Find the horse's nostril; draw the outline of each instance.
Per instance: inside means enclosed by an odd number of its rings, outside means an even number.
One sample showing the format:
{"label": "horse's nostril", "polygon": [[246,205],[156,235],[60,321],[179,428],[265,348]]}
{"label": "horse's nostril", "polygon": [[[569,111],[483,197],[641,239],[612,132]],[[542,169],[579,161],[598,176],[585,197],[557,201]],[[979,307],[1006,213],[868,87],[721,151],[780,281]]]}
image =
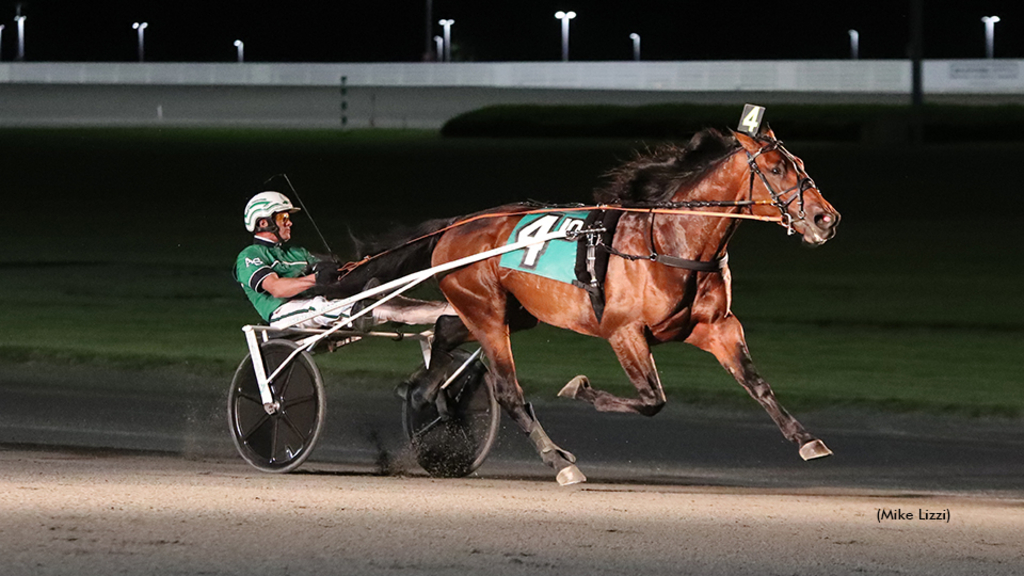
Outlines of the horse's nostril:
{"label": "horse's nostril", "polygon": [[837,219],[834,215],[824,212],[817,215],[814,219],[815,223],[819,228],[824,229],[829,229],[836,225]]}

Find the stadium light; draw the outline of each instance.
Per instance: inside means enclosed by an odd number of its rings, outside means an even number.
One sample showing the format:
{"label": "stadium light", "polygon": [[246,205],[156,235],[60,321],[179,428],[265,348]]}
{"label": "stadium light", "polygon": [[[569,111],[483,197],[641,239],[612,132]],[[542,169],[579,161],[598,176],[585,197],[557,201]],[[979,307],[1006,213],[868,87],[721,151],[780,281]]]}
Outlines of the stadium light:
{"label": "stadium light", "polygon": [[237,49],[237,63],[244,63],[244,43],[240,40],[235,40],[234,45]]}
{"label": "stadium light", "polygon": [[433,38],[435,45],[435,50],[436,56],[435,61],[439,62],[443,60],[443,53],[444,41],[442,37],[435,35]]}
{"label": "stadium light", "polygon": [[633,57],[634,61],[640,61],[640,38],[639,34],[635,33],[631,33],[629,36],[633,43]]}
{"label": "stadium light", "polygon": [[450,30],[455,21],[452,19],[442,19],[438,22],[444,29],[443,33],[444,51],[444,61],[449,62],[451,61],[451,39]]}
{"label": "stadium light", "polygon": [[138,58],[139,62],[144,62],[144,31],[148,26],[148,22],[134,22],[132,28],[137,30],[138,44]]}
{"label": "stadium light", "polygon": [[577,16],[574,11],[563,12],[565,11],[558,11],[554,16],[561,21],[562,37],[562,61],[568,61],[569,33],[569,21]]}
{"label": "stadium light", "polygon": [[990,59],[994,57],[994,31],[996,23],[1000,22],[1000,18],[997,16],[983,16],[981,19],[985,25],[986,47],[986,58]]}
{"label": "stadium light", "polygon": [[850,40],[850,49],[851,59],[855,60],[859,59],[859,31],[851,29],[848,32]]}
{"label": "stadium light", "polygon": [[17,22],[18,28],[18,49],[16,57],[16,61],[24,61],[24,22],[26,17],[22,15],[17,15],[14,20]]}

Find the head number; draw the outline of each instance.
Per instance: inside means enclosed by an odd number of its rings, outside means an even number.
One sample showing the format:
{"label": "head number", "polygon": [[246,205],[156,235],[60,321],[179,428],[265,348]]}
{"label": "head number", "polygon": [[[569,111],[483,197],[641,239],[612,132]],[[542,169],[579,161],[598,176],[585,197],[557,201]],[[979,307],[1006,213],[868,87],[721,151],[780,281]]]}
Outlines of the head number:
{"label": "head number", "polygon": [[757,136],[765,108],[747,103],[744,107],[739,126],[739,130],[753,136]]}

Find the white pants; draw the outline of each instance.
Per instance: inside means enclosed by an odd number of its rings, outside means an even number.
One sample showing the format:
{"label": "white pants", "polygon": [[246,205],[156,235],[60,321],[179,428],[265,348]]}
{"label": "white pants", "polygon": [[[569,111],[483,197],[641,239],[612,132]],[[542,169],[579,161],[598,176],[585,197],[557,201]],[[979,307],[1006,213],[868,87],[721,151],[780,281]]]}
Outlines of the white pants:
{"label": "white pants", "polygon": [[[387,322],[394,322],[413,325],[433,325],[441,315],[457,315],[454,309],[447,301],[424,301],[398,296],[372,309],[373,324],[381,324]],[[295,299],[287,302],[276,309],[271,315],[271,327],[279,327],[293,317],[316,311],[323,310],[335,304],[338,300],[328,300],[320,295],[310,299]],[[297,328],[315,328],[331,326],[341,318],[350,317],[352,306],[351,304],[293,326]]]}

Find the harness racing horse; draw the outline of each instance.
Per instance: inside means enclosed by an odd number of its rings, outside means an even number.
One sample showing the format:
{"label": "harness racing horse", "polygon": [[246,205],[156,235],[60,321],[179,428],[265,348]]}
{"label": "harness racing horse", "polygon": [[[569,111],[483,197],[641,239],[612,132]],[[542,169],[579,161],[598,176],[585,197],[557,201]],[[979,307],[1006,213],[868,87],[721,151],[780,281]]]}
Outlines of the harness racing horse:
{"label": "harness racing horse", "polygon": [[[841,215],[823,198],[800,159],[788,152],[769,128],[754,136],[736,132],[727,135],[711,129],[698,132],[684,148],[666,146],[628,162],[611,173],[611,183],[595,194],[603,209],[623,211],[611,244],[605,284],[606,306],[599,321],[586,291],[567,283],[500,266],[497,258],[480,261],[445,275],[439,287],[462,319],[442,318],[435,331],[434,359],[471,337],[480,343],[489,360],[492,383],[502,407],[531,439],[544,462],[556,470],[560,485],[586,481],[572,454],[558,447],[545,433],[517,381],[509,333],[540,322],[608,340],[638,395],[625,399],[593,386],[585,376],[576,376],[558,395],[583,401],[602,411],[656,415],[667,401],[651,352],[652,345],[681,340],[713,354],[720,363],[770,415],[785,437],[799,446],[799,454],[806,460],[828,456],[832,452],[779,404],[769,384],[758,374],[751,359],[740,322],[731,312],[730,273],[726,258],[728,244],[742,217],[777,220],[809,245],[820,245],[834,236]],[[436,266],[504,245],[529,206],[512,204],[469,217],[432,224],[436,233],[420,256]],[[435,381],[417,390],[425,403],[435,398],[438,387]]]}

